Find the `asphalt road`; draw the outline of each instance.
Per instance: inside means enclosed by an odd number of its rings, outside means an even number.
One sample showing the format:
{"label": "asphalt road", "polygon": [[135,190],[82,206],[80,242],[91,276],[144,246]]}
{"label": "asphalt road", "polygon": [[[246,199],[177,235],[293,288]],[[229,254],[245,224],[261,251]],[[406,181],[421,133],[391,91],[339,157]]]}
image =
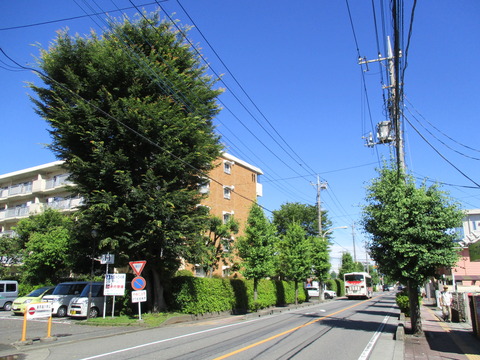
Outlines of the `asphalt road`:
{"label": "asphalt road", "polygon": [[[26,360],[113,359],[236,359],[334,359],[351,360],[366,359],[379,330],[389,331],[383,327],[386,318],[398,316],[393,295],[383,293],[369,301],[338,299],[273,315],[259,317],[251,316],[230,316],[222,318],[171,325],[159,328],[130,332],[126,329],[85,329],[85,331],[98,331],[98,338],[86,337],[77,341],[68,341],[55,343],[38,348],[27,349],[21,352]],[[58,327],[65,326],[84,327],[65,323],[53,325]],[[2,318],[0,329],[0,337],[3,332],[4,322]]]}

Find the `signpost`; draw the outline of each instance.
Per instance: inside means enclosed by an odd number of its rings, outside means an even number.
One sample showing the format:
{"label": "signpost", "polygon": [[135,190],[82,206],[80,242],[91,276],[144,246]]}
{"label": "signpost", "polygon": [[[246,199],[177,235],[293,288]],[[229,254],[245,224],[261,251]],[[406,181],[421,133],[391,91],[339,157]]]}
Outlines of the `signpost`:
{"label": "signpost", "polygon": [[[104,295],[107,296],[113,296],[112,307],[112,317],[114,317],[115,296],[124,296],[125,294],[126,274],[109,274],[107,273],[105,278],[104,287]],[[105,319],[106,310],[106,296],[105,298],[104,303],[104,307],[103,316]]]}
{"label": "signpost", "polygon": [[48,318],[47,339],[51,337],[52,313],[52,304],[48,302],[40,302],[38,303],[31,303],[25,308],[24,318],[21,341],[25,342],[26,340],[27,320],[42,318]]}
{"label": "signpost", "polygon": [[131,267],[137,276],[131,281],[132,288],[136,291],[132,291],[131,295],[132,297],[132,303],[138,303],[139,319],[141,321],[141,302],[147,301],[147,297],[146,290],[142,290],[146,287],[146,280],[140,276],[147,262],[143,260],[141,261],[133,261],[129,262]]}

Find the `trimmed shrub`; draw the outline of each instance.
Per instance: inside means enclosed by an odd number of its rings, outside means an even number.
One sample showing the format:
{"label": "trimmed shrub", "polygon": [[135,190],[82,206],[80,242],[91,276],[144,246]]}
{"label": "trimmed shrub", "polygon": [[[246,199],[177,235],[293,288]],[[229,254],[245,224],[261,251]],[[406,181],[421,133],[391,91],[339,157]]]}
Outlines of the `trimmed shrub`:
{"label": "trimmed shrub", "polygon": [[192,272],[190,270],[182,269],[183,270],[179,270],[175,273],[175,277],[188,276],[192,277],[194,276]]}
{"label": "trimmed shrub", "polygon": [[344,296],[345,294],[344,281],[342,279],[336,278],[335,281],[337,289],[336,294],[337,292],[337,296]]}

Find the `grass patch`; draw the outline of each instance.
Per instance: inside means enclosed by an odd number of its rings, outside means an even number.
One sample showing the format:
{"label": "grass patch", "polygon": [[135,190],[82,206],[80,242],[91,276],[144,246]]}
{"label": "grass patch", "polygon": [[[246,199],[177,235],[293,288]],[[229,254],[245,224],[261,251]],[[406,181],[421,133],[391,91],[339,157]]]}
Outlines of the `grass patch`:
{"label": "grass patch", "polygon": [[90,325],[103,326],[138,326],[153,327],[157,327],[161,325],[168,319],[174,317],[180,316],[184,316],[184,314],[172,313],[148,313],[146,314],[142,314],[142,319],[143,320],[139,321],[138,316],[124,316],[126,315],[112,317],[106,316],[105,318],[101,317],[96,318],[92,318],[78,324]]}

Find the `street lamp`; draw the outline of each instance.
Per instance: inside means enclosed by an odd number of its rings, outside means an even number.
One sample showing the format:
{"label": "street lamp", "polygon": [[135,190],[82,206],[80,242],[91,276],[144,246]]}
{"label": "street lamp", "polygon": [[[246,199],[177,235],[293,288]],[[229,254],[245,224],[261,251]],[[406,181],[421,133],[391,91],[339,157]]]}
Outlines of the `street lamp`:
{"label": "street lamp", "polygon": [[331,228],[322,233],[322,238],[325,238],[326,234],[331,232],[336,229],[346,229],[349,227],[347,226],[341,226],[337,227]]}

